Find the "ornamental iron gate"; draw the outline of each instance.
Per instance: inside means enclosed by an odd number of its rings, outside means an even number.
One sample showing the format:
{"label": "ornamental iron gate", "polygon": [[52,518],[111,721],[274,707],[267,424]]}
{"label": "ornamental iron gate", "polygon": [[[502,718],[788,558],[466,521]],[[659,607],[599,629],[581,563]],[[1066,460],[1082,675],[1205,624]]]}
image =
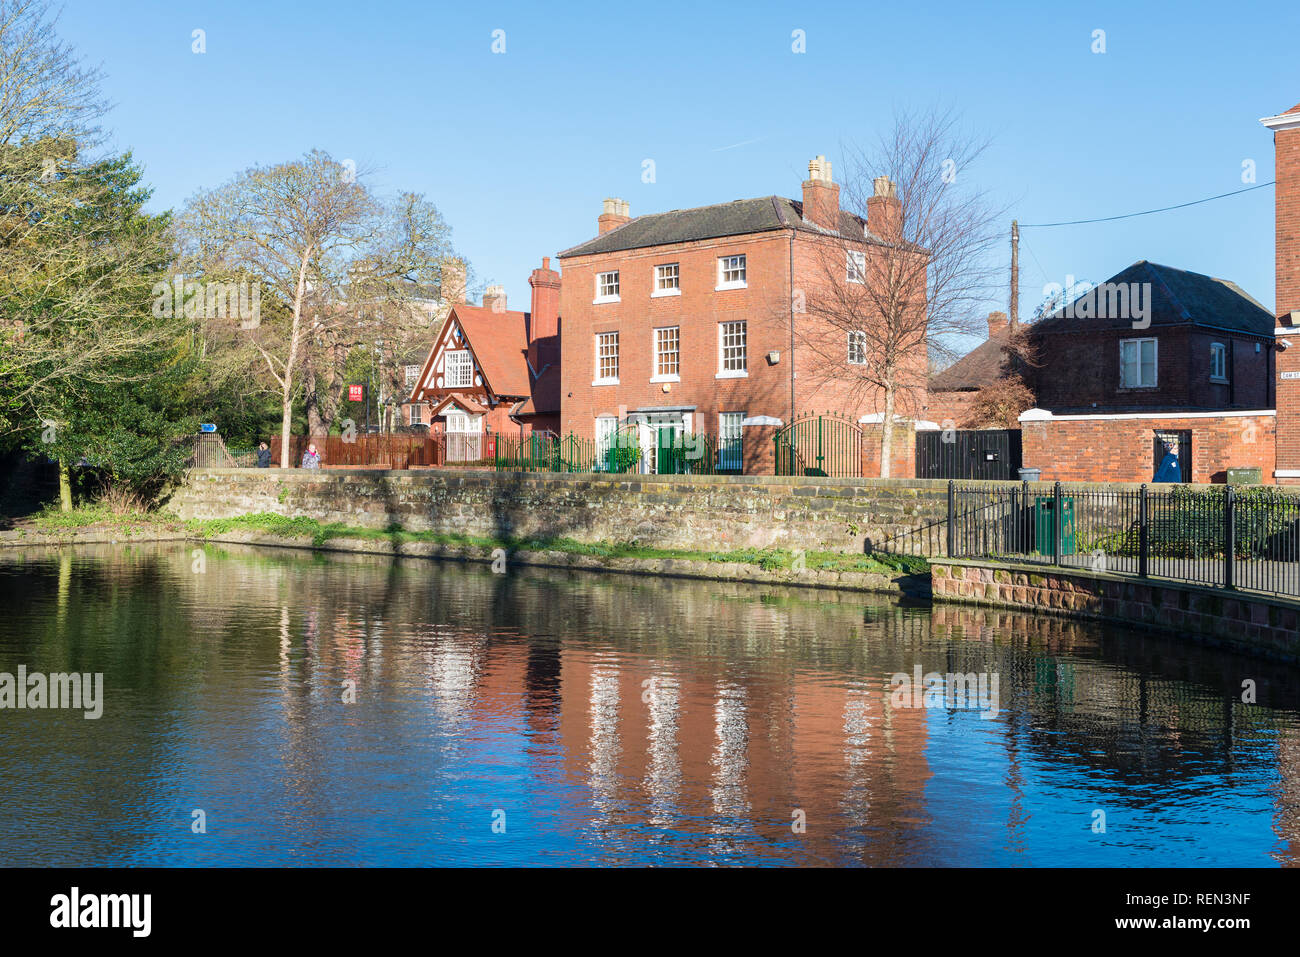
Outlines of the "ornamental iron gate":
{"label": "ornamental iron gate", "polygon": [[835,412],[804,416],[795,420],[775,435],[775,450],[776,474],[839,477],[859,477],[863,475],[862,466],[864,436],[862,430],[850,417]]}

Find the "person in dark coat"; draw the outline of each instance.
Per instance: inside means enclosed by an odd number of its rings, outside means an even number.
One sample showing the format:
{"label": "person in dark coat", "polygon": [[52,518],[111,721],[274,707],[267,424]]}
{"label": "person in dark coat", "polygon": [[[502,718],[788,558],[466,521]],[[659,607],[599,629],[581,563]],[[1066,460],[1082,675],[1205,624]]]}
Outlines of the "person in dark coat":
{"label": "person in dark coat", "polygon": [[271,461],[271,452],[267,443],[263,442],[258,446],[256,461],[256,467],[261,468],[269,468]]}

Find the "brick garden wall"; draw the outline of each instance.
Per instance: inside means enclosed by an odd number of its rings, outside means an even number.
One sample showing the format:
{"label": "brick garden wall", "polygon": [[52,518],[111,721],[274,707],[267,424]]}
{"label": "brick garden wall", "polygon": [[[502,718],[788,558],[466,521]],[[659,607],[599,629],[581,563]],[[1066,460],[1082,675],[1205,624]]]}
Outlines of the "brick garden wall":
{"label": "brick garden wall", "polygon": [[1023,465],[1042,469],[1042,481],[1083,482],[1150,482],[1153,476],[1153,445],[1155,430],[1190,430],[1192,434],[1192,481],[1196,483],[1225,483],[1227,467],[1260,467],[1264,483],[1273,483],[1275,466],[1275,417],[1271,412],[1254,415],[1229,415],[1214,417],[1144,416],[1061,417],[1040,421],[1022,421]]}
{"label": "brick garden wall", "polygon": [[951,601],[1040,610],[1049,609],[1073,616],[1109,620],[1172,631],[1246,651],[1291,661],[1300,660],[1300,602],[1162,581],[1142,580],[1075,569],[996,565],[977,562],[942,560],[932,566],[932,594],[935,601]]}
{"label": "brick garden wall", "polygon": [[188,484],[178,491],[169,506],[183,518],[212,519],[264,512],[375,529],[396,523],[407,529],[490,537],[565,537],[585,542],[626,542],[634,539],[647,546],[722,550],[769,546],[862,553],[867,537],[874,541],[944,518],[947,482],[747,476],[601,476],[543,473],[421,470],[409,472],[212,469],[191,471]]}

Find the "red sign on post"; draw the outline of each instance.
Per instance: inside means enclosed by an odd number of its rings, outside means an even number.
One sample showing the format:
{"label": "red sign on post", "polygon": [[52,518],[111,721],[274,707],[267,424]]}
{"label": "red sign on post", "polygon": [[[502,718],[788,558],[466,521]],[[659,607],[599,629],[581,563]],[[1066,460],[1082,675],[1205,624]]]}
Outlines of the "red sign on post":
{"label": "red sign on post", "polygon": [[363,385],[357,384],[350,384],[348,387],[348,400],[355,402],[363,401]]}

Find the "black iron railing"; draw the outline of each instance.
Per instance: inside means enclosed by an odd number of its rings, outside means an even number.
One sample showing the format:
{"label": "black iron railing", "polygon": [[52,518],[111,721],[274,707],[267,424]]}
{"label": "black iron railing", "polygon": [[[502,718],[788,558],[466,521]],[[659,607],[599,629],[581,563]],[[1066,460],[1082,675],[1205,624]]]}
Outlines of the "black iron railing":
{"label": "black iron railing", "polygon": [[1171,487],[1074,486],[1021,483],[948,483],[947,518],[898,535],[870,547],[872,551],[928,557],[944,556],[1073,567],[1140,577],[1163,578],[1228,589],[1238,588],[1300,598],[1300,496],[1282,489],[1262,486],[1209,488]]}

